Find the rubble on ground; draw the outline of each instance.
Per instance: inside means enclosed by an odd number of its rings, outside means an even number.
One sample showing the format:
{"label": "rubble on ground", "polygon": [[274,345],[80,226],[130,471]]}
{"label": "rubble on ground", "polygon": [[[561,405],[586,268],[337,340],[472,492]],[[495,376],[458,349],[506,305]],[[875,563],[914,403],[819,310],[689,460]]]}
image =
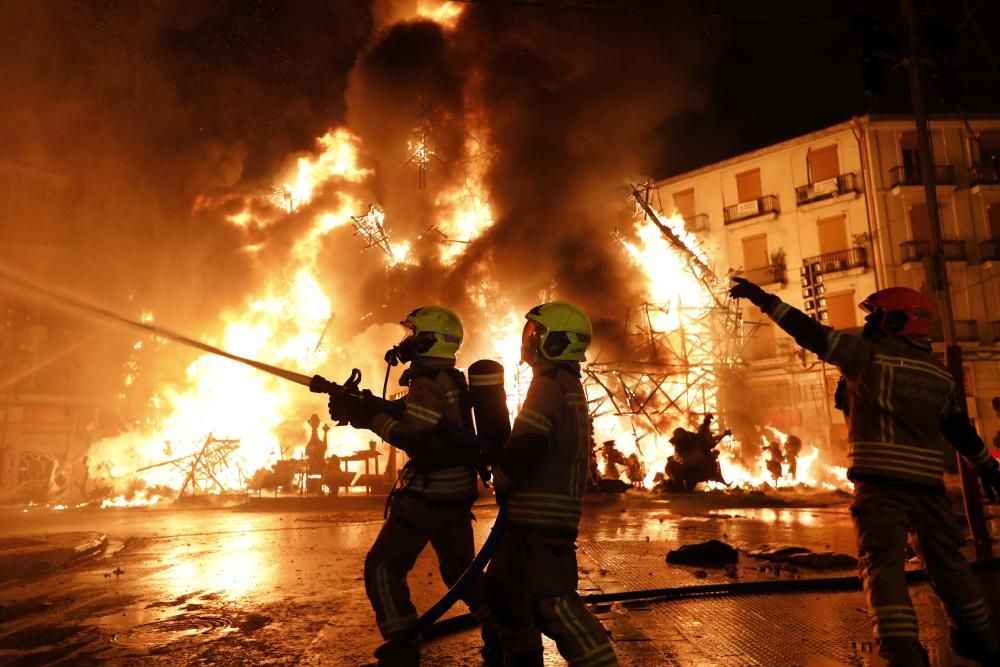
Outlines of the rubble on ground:
{"label": "rubble on ground", "polygon": [[721,567],[738,561],[739,553],[734,547],[718,540],[711,540],[702,543],[683,545],[677,549],[669,551],[666,556],[666,561],[671,564],[692,565],[707,567]]}
{"label": "rubble on ground", "polygon": [[747,552],[748,556],[762,559],[775,563],[785,563],[795,566],[812,569],[843,569],[856,568],[858,564],[857,558],[852,555],[830,551],[815,552],[805,547],[797,546],[781,546],[777,547],[767,547]]}

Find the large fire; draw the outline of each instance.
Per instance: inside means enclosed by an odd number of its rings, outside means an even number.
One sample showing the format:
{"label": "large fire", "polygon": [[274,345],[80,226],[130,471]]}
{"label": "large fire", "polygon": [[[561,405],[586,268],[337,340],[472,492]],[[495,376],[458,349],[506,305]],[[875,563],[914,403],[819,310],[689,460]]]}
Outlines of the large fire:
{"label": "large fire", "polygon": [[[104,504],[114,506],[154,502],[191,486],[198,458],[212,453],[215,440],[231,443],[220,464],[210,470],[211,492],[244,491],[253,472],[270,467],[279,460],[302,459],[309,431],[304,419],[318,404],[300,387],[208,354],[191,361],[182,385],[162,385],[151,399],[149,422],[134,431],[96,443],[89,453],[94,475],[110,480],[115,490]],[[279,224],[284,217],[308,215],[309,221],[266,282],[239,310],[222,314],[222,333],[210,342],[234,353],[306,373],[329,367],[333,344],[324,337],[331,320],[342,310],[337,294],[323,286],[315,249],[333,231],[349,224],[367,206],[379,230],[392,225],[378,206],[356,197],[376,174],[362,166],[363,144],[347,127],[335,127],[318,139],[314,153],[296,157],[280,186],[256,202],[278,213],[266,220],[255,219],[250,202],[228,220],[244,230]],[[640,278],[645,302],[657,304],[647,325],[665,336],[686,327],[686,333],[712,342],[716,334],[707,315],[719,301],[675,245],[667,242],[659,228],[640,215],[633,229],[619,240]],[[685,370],[666,379],[666,393],[684,397],[670,421],[655,428],[606,411],[595,416],[595,441],[612,441],[623,455],[635,454],[645,467],[644,485],[649,487],[673,451],[667,439],[670,428],[692,425],[695,417],[720,411],[715,375],[719,359],[710,342],[687,350]],[[434,198],[435,224],[420,234],[433,234],[440,245],[440,262],[452,266],[495,221],[485,177],[489,166],[489,137],[472,116],[460,176]],[[510,303],[497,279],[486,275],[480,283],[466,286],[473,306],[503,315],[491,319],[489,335],[478,337],[493,342],[489,354],[505,365],[511,410],[516,412],[530,382],[530,370],[518,363],[523,310],[533,304]],[[843,470],[822,464],[819,449],[808,442],[800,454],[795,480],[783,475],[775,480],[768,468],[768,440],[784,443],[788,436],[771,428],[762,438],[760,458],[749,465],[741,463],[732,437],[720,443],[720,462],[725,480],[738,487],[807,485],[837,489],[845,484]],[[458,3],[417,1],[415,15],[453,28],[463,11]],[[348,455],[367,446],[370,435],[349,429],[332,430],[327,454]],[[402,238],[395,231],[385,256],[368,255],[388,268],[407,261],[417,238]],[[685,230],[683,220],[677,215],[662,218],[691,255],[708,262],[697,237]],[[333,190],[339,196],[322,198],[337,204],[317,204],[317,193]],[[137,369],[128,369],[123,384],[132,384]],[[252,255],[260,250],[259,243],[249,243],[244,249]],[[196,208],[212,206],[207,196],[194,203]],[[591,399],[596,400],[597,389],[590,384]],[[558,293],[538,296],[557,299]],[[695,382],[699,391],[686,391]]]}

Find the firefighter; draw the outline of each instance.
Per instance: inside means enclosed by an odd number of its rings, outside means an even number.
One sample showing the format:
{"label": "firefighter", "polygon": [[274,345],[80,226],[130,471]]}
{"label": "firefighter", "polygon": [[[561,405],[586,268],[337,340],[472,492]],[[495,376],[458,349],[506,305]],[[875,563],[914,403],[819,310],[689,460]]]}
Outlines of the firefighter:
{"label": "firefighter", "polygon": [[966,539],[945,493],[943,469],[948,443],[961,453],[978,473],[991,500],[1000,489],[1000,470],[965,414],[964,397],[957,395],[952,376],[932,353],[929,337],[931,302],[917,290],[895,287],[875,292],[859,305],[867,314],[861,336],[827,328],[747,280],[736,278],[729,295],[750,300],[806,349],[839,368],[843,375],[850,446],[849,478],[856,484],[851,511],[857,534],[860,568],[879,652],[891,666],[928,665],[927,655],[919,642],[917,620],[907,589],[903,560],[908,536],[913,533],[933,587],[949,617],[951,645],[958,655],[985,665],[1000,665],[1000,653],[981,591],[960,549]]}
{"label": "firefighter", "polygon": [[[430,306],[411,311],[401,323],[406,331],[403,341],[387,353],[386,358],[409,364],[400,381],[408,387],[402,421],[373,410],[370,403],[358,398],[349,401],[348,412],[351,426],[370,429],[411,458],[401,473],[399,489],[391,495],[388,517],[364,562],[365,587],[383,638],[390,640],[418,620],[407,586],[407,576],[419,554],[429,542],[438,557],[441,576],[449,588],[475,558],[471,506],[478,494],[477,479],[478,454],[435,433],[435,425],[443,418],[471,429],[471,402],[465,376],[455,368],[455,358],[463,337],[463,327],[457,315],[442,307]],[[499,637],[485,598],[484,582],[481,577],[462,598],[482,625],[483,641],[482,657],[487,664],[501,664]],[[378,666],[419,665],[419,638],[388,645],[376,655]],[[334,418],[340,407],[332,397],[330,409]]]}
{"label": "firefighter", "polygon": [[494,469],[494,485],[499,503],[506,504],[509,526],[487,571],[487,589],[491,607],[499,626],[506,664],[529,667],[543,666],[542,632],[555,641],[559,651],[571,666],[599,667],[619,664],[605,630],[584,605],[576,591],[578,579],[575,545],[588,471],[590,421],[579,368],[591,341],[591,325],[585,314],[573,305],[559,301],[542,304],[528,311],[522,337],[521,359],[532,367],[533,376],[524,405],[513,425],[511,436],[498,465]]}

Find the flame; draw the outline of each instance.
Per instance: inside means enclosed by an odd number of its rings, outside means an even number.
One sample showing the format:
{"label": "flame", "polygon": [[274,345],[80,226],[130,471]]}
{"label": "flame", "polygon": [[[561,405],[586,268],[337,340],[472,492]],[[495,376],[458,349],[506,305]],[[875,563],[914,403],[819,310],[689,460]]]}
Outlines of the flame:
{"label": "flame", "polygon": [[418,0],[416,7],[416,17],[422,19],[432,21],[447,29],[453,29],[456,25],[465,8],[460,3],[447,0]]}
{"label": "flame", "polygon": [[[191,483],[186,474],[203,450],[209,455],[222,456],[210,439],[235,441],[235,447],[213,472],[213,491],[245,489],[248,477],[257,469],[268,467],[283,455],[278,431],[295,411],[303,389],[221,358],[205,354],[195,359],[186,370],[187,382],[181,386],[163,386],[153,397],[151,406],[158,415],[140,429],[97,443],[90,452],[94,469],[111,478],[127,478],[131,468],[141,468],[173,460],[180,465],[160,465],[141,471],[141,478],[147,486],[178,490]],[[219,340],[208,341],[241,356],[268,360],[294,369],[310,369],[320,366],[328,350],[316,343],[335,309],[319,283],[316,246],[326,234],[348,223],[359,203],[341,195],[339,211],[322,211],[291,247],[284,267],[273,273],[262,291],[246,302],[241,311],[222,315],[227,323]],[[358,166],[359,141],[342,127],[328,133],[317,141],[322,150],[318,156],[298,158],[294,183],[289,186],[298,207],[310,202],[316,191],[335,178],[357,183],[371,172]],[[102,506],[124,506],[155,503],[162,495],[142,492],[107,499]],[[348,450],[361,444],[362,436],[344,434],[337,445]],[[123,382],[131,384],[138,369],[129,368]],[[401,246],[401,260],[407,251]],[[150,312],[143,319],[153,319]]]}
{"label": "flame", "polygon": [[453,264],[469,244],[480,236],[494,224],[493,212],[489,202],[489,194],[485,179],[488,162],[480,147],[485,143],[481,131],[473,130],[465,142],[466,170],[464,180],[457,186],[443,190],[436,198],[435,205],[440,215],[439,222],[434,230],[442,236],[440,256],[445,265]]}

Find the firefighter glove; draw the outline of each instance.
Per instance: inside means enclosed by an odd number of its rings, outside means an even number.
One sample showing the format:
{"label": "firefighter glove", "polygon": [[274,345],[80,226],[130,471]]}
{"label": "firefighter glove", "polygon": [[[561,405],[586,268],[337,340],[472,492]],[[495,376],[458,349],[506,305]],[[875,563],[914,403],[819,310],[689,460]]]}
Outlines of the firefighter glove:
{"label": "firefighter glove", "polygon": [[370,391],[366,389],[356,395],[350,395],[347,399],[347,414],[350,425],[359,429],[371,429],[374,424],[374,418],[377,411],[374,398]]}
{"label": "firefighter glove", "polygon": [[734,276],[732,279],[736,284],[732,286],[729,293],[731,298],[745,298],[759,308],[763,308],[771,299],[771,295],[766,292],[756,284],[742,277]]}
{"label": "firefighter glove", "polygon": [[343,425],[348,423],[349,419],[347,407],[347,396],[341,393],[331,393],[328,402],[328,408],[331,419],[335,421],[339,425]]}
{"label": "firefighter glove", "polygon": [[996,459],[992,459],[986,463],[976,467],[976,470],[982,482],[986,494],[991,501],[995,501],[1000,494],[1000,464]]}

